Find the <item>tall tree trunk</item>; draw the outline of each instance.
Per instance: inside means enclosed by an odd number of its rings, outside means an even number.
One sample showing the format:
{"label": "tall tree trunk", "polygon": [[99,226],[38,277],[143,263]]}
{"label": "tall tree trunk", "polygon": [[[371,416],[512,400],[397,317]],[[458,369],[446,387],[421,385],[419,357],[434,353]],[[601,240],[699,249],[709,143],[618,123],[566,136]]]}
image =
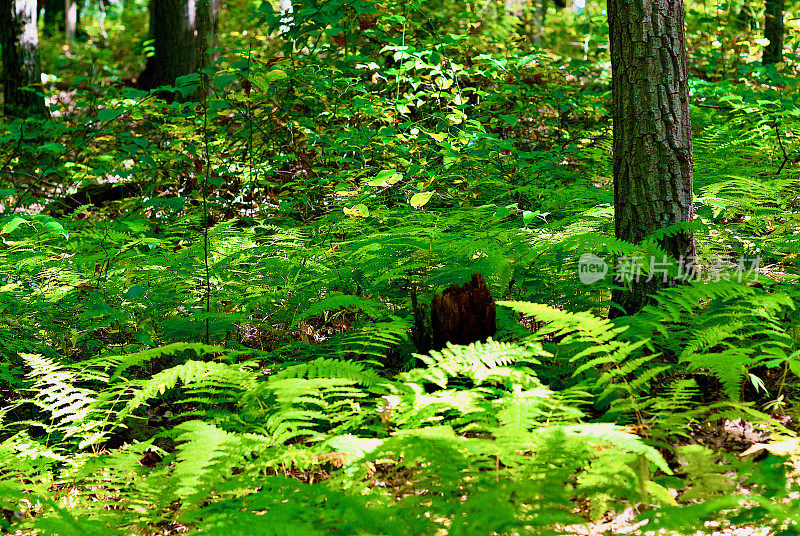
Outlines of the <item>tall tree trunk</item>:
{"label": "tall tree trunk", "polygon": [[41,67],[38,46],[37,13],[37,0],[0,0],[0,44],[2,51],[4,98],[4,110],[7,115],[24,117],[29,115],[44,116],[48,114],[43,97],[26,88],[41,90]]}
{"label": "tall tree trunk", "polygon": [[783,49],[784,27],[783,19],[784,5],[784,0],[766,0],[765,23],[764,36],[769,41],[764,50],[761,62],[765,65],[777,63],[783,61]]}
{"label": "tall tree trunk", "polygon": [[44,30],[45,35],[55,35],[59,32],[64,30],[65,24],[65,0],[42,0],[44,11]]}
{"label": "tall tree trunk", "polygon": [[147,60],[147,64],[138,81],[138,86],[143,89],[152,89],[166,85],[172,85],[178,77],[195,72],[210,63],[211,59],[205,54],[205,50],[216,47],[218,11],[218,0],[150,0],[150,29],[154,42],[155,54]]}
{"label": "tall tree trunk", "polygon": [[78,28],[80,20],[80,6],[77,0],[39,0],[39,5],[44,8],[44,24],[43,31],[46,36],[53,36],[63,32],[66,38],[74,41],[78,33]]}
{"label": "tall tree trunk", "polygon": [[77,34],[77,30],[79,19],[79,12],[77,0],[65,0],[65,35],[68,40],[75,40]]}
{"label": "tall tree trunk", "polygon": [[[613,126],[613,170],[615,213],[615,231],[617,238],[633,243],[640,243],[651,234],[674,223],[691,221],[693,215],[692,192],[692,167],[693,163],[686,59],[683,0],[608,0],[608,7],[612,68]],[[648,302],[648,295],[675,282],[654,276],[650,281],[634,278],[629,288],[612,292],[612,299],[623,311],[611,309],[610,317],[635,313]],[[693,257],[695,250],[693,233],[686,233],[664,239],[660,244],[666,252],[678,260]]]}

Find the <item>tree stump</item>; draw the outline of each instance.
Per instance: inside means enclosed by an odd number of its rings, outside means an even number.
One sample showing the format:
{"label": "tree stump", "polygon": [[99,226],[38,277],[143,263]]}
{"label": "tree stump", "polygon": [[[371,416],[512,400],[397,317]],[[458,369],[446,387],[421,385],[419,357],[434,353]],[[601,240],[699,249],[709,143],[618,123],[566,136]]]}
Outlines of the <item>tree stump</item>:
{"label": "tree stump", "polygon": [[478,273],[472,276],[471,280],[462,286],[452,285],[441,294],[434,296],[431,305],[432,350],[440,350],[445,347],[447,342],[463,345],[485,340],[496,333],[496,305],[492,298],[486,282],[482,275]]}

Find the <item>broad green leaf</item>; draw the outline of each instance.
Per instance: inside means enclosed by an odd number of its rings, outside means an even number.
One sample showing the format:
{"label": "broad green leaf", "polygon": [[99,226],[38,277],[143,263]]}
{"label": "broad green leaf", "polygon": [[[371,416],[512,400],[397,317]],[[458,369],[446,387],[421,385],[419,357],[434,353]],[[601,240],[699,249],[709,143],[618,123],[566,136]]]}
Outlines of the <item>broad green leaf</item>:
{"label": "broad green leaf", "polygon": [[43,230],[47,232],[50,235],[60,235],[69,240],[69,234],[60,222],[52,218],[44,216],[41,216],[37,218],[38,223],[42,226]]}
{"label": "broad green leaf", "polygon": [[410,199],[410,203],[414,208],[418,209],[422,207],[427,204],[433,195],[432,190],[427,192],[421,192],[416,194]]}
{"label": "broad green leaf", "polygon": [[151,337],[147,332],[143,331],[138,331],[134,334],[134,338],[141,343],[153,347],[154,343]]}
{"label": "broad green leaf", "polygon": [[112,313],[113,311],[111,307],[107,304],[102,302],[93,304],[86,312],[86,316],[94,318],[104,316]]}
{"label": "broad green leaf", "polygon": [[134,100],[142,98],[147,96],[150,94],[146,91],[132,88],[127,88],[122,94],[123,98]]}
{"label": "broad green leaf", "polygon": [[98,119],[103,122],[107,122],[112,120],[118,117],[124,113],[125,109],[115,108],[103,108],[98,113]]}
{"label": "broad green leaf", "polygon": [[388,170],[383,170],[378,173],[375,179],[369,181],[368,185],[371,186],[382,187],[380,186],[387,187],[393,185],[403,179],[404,175],[392,169],[386,169]]}
{"label": "broad green leaf", "polygon": [[28,222],[24,218],[18,217],[14,217],[12,220],[5,224],[0,232],[8,234],[16,229],[22,224]]}
{"label": "broad green leaf", "polygon": [[499,116],[502,121],[508,124],[513,126],[514,125],[518,122],[517,118],[515,116],[502,114]]}
{"label": "broad green leaf", "polygon": [[238,74],[226,74],[217,76],[213,79],[212,83],[215,88],[219,90],[223,89],[229,85],[238,78]]}
{"label": "broad green leaf", "polygon": [[345,206],[343,210],[346,215],[353,217],[369,217],[369,210],[367,206],[363,204],[358,204],[350,208],[346,207]]}
{"label": "broad green leaf", "polygon": [[541,213],[538,211],[535,212],[531,211],[524,211],[523,214],[523,221],[525,225],[529,225],[535,221],[537,216]]}
{"label": "broad green leaf", "polygon": [[128,289],[124,295],[125,298],[132,300],[137,300],[142,297],[145,293],[145,289],[139,285],[133,285]]}
{"label": "broad green leaf", "polygon": [[265,78],[268,82],[272,82],[288,78],[288,76],[286,72],[280,69],[273,69],[266,73]]}
{"label": "broad green leaf", "polygon": [[59,143],[51,142],[47,142],[42,145],[43,149],[49,152],[58,153],[56,152],[61,152],[65,150],[65,146]]}

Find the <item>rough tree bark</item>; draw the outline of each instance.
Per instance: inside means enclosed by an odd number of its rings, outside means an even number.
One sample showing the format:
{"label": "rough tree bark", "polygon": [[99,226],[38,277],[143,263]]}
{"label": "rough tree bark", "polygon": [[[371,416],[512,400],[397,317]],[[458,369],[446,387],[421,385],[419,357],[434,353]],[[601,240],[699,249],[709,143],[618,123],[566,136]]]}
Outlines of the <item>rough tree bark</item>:
{"label": "rough tree bark", "polygon": [[41,89],[41,67],[38,46],[37,15],[37,0],[0,0],[0,44],[2,51],[4,98],[4,112],[8,115],[23,117],[32,115],[45,117],[48,113],[43,97],[24,88]]}
{"label": "rough tree bark", "polygon": [[765,23],[764,36],[769,42],[763,51],[762,62],[765,65],[777,63],[783,61],[783,50],[784,28],[783,17],[784,7],[784,0],[766,0]]}
{"label": "rough tree bark", "polygon": [[[615,231],[617,238],[633,243],[640,243],[651,234],[674,223],[691,221],[693,216],[692,189],[692,170],[693,162],[686,59],[683,0],[607,0],[612,66],[613,124],[613,171],[615,214]],[[622,310],[611,308],[610,317],[635,313],[649,301],[648,295],[675,282],[654,276],[649,282],[644,278],[634,279],[627,289],[613,291],[612,300]],[[675,259],[691,259],[695,252],[693,233],[685,233],[664,239],[659,245]]]}
{"label": "rough tree bark", "polygon": [[496,306],[483,276],[479,273],[473,275],[470,281],[461,286],[453,285],[440,294],[433,297],[431,309],[432,349],[439,350],[444,348],[448,342],[463,345],[485,340],[496,333]]}
{"label": "rough tree bark", "polygon": [[218,0],[150,0],[150,31],[154,40],[155,54],[147,60],[147,65],[139,77],[137,84],[141,89],[152,89],[166,85],[172,85],[178,77],[192,73],[210,64],[212,60],[204,51],[216,46],[218,12]]}

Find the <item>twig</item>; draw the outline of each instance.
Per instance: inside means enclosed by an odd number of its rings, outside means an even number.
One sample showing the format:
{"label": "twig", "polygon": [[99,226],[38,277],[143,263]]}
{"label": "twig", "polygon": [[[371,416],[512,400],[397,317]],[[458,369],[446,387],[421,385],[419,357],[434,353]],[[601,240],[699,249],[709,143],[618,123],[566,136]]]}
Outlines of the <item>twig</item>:
{"label": "twig", "polygon": [[775,175],[779,175],[788,161],[788,156],[780,135],[778,124],[775,125],[776,137],[780,148],[781,148],[783,155],[783,161]]}
{"label": "twig", "polygon": [[702,108],[708,108],[722,110],[733,110],[734,108],[730,106],[721,106],[717,105],[705,104],[695,103],[695,106]]}

